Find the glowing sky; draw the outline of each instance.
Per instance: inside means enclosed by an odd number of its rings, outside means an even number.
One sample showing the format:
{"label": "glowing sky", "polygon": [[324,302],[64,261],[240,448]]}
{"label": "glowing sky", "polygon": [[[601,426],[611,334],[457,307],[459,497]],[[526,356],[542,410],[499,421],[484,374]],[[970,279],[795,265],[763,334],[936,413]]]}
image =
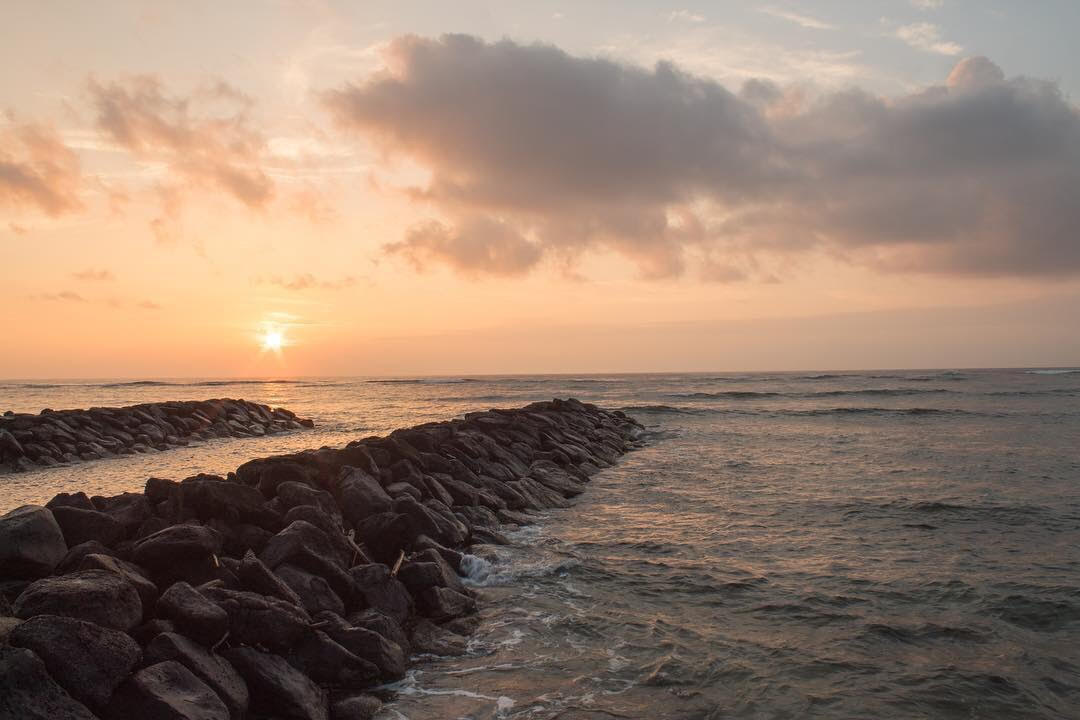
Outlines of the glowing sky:
{"label": "glowing sky", "polygon": [[[1080,3],[910,0],[731,3],[297,2],[251,3],[7,3],[0,35],[0,377],[141,377],[554,372],[1068,365],[1080,363],[1080,132],[1078,60],[1072,34],[1080,24]],[[281,352],[268,351],[266,337],[281,334]]]}

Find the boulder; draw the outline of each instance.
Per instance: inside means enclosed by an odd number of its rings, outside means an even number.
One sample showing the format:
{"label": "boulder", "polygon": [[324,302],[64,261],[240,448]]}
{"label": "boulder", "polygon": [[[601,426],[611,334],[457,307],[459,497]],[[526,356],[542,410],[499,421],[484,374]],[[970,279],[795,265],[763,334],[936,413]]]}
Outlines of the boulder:
{"label": "boulder", "polygon": [[439,621],[448,620],[476,612],[477,607],[474,598],[445,587],[429,587],[421,592],[419,596],[419,604],[425,615]]}
{"label": "boulder", "polygon": [[179,632],[205,645],[209,646],[219,641],[229,629],[230,623],[229,615],[222,607],[203,596],[189,584],[181,581],[170,586],[157,601],[157,612],[158,616],[172,621]]}
{"label": "boulder", "polygon": [[280,657],[247,647],[234,647],[225,651],[224,655],[243,677],[248,687],[251,698],[251,712],[285,720],[329,720],[328,695],[309,678]]}
{"label": "boulder", "polygon": [[153,618],[129,631],[129,635],[137,641],[141,646],[145,646],[161,633],[176,633],[176,628],[172,621],[160,618]]}
{"label": "boulder", "polygon": [[325,623],[323,631],[332,639],[351,653],[371,663],[378,668],[378,674],[386,681],[396,680],[404,676],[406,659],[404,651],[398,644],[376,632],[366,628],[353,626],[336,614],[324,611],[315,617],[315,621]]}
{"label": "boulder", "polygon": [[303,603],[300,597],[294,590],[257,558],[253,552],[248,551],[241,560],[237,569],[237,576],[245,589],[263,595],[271,596],[302,608]]}
{"label": "boulder", "polygon": [[44,507],[33,505],[25,505],[12,510],[0,517],[0,578],[36,578],[49,574],[64,557],[68,550],[63,533],[50,510]]}
{"label": "boulder", "polygon": [[331,707],[331,720],[370,720],[378,713],[382,706],[382,702],[376,696],[365,694],[349,696],[338,700]]}
{"label": "boulder", "polygon": [[258,558],[272,570],[287,563],[306,570],[325,579],[339,596],[349,597],[352,592],[352,583],[335,551],[335,546],[324,532],[312,524],[298,519],[272,538]]}
{"label": "boulder", "polygon": [[62,576],[39,579],[27,587],[16,600],[13,607],[15,616],[25,619],[38,615],[47,614],[82,619],[109,628],[125,631],[139,624],[144,613],[138,592],[127,580],[115,573],[102,570],[82,570]]}
{"label": "boulder", "polygon": [[52,509],[53,515],[64,533],[65,540],[69,547],[93,540],[98,541],[109,548],[124,538],[124,527],[111,517],[96,510],[90,510],[69,506],[57,506]]}
{"label": "boulder", "polygon": [[188,668],[176,661],[165,661],[143,668],[137,672],[118,689],[110,705],[110,716],[117,718],[137,718],[141,720],[230,720],[229,712],[225,704],[208,685],[201,680]]}
{"label": "boulder", "polygon": [[359,522],[356,526],[357,538],[364,544],[374,561],[393,564],[401,552],[410,549],[416,536],[412,522],[404,515],[388,512],[383,512],[370,515]]}
{"label": "boulder", "polygon": [[138,566],[107,554],[90,553],[84,556],[78,566],[78,570],[102,570],[115,573],[129,582],[138,592],[145,613],[154,606],[158,596],[158,587],[146,577]]}
{"label": "boulder", "polygon": [[[430,505],[418,502],[410,496],[401,496],[394,500],[392,507],[393,512],[407,517],[410,525],[410,542],[418,536],[424,534],[448,546],[455,546],[462,545],[467,538],[467,532]],[[431,499],[430,503],[434,504],[438,502]]]}
{"label": "boulder", "polygon": [[51,615],[38,615],[22,623],[10,633],[9,644],[31,650],[44,662],[49,672],[72,697],[92,708],[100,710],[105,707],[114,690],[142,659],[142,650],[127,634],[78,619]]}
{"label": "boulder", "polygon": [[415,587],[418,590],[434,586],[446,587],[462,594],[467,594],[466,588],[457,573],[446,561],[436,548],[428,548],[417,553],[411,557],[408,563],[403,564],[399,572],[399,577],[412,591]]}
{"label": "boulder", "polygon": [[97,510],[109,516],[123,527],[126,535],[130,536],[149,518],[153,515],[151,503],[143,493],[137,493],[126,492],[116,496],[106,497],[96,496],[92,499]]}
{"label": "boulder", "polygon": [[329,515],[340,518],[340,512],[336,503],[333,498],[328,492],[316,489],[305,483],[292,481],[278,484],[276,496],[286,510],[299,506],[312,505],[320,508]]}
{"label": "boulder", "polygon": [[49,676],[45,664],[31,650],[0,646],[0,718],[7,720],[97,720],[96,716],[84,705],[73,698]]}
{"label": "boulder", "polygon": [[305,636],[288,654],[288,662],[320,685],[327,686],[356,688],[372,684],[379,678],[380,670],[375,664],[359,657],[348,650],[322,631],[315,631]]}
{"label": "boulder", "polygon": [[92,540],[72,547],[57,566],[55,570],[57,574],[64,574],[79,569],[83,559],[87,556],[93,554],[105,556],[115,556],[116,551],[105,546],[97,541]]}
{"label": "boulder", "polygon": [[326,610],[340,614],[344,613],[344,603],[323,578],[312,574],[290,564],[285,564],[278,567],[274,572],[282,581],[292,589],[301,600],[302,607],[311,615]]}
{"label": "boulder", "polygon": [[156,505],[162,502],[168,501],[173,498],[179,485],[176,481],[162,478],[150,477],[146,482],[144,489],[144,495],[151,504]]}
{"label": "boulder", "polygon": [[406,587],[398,580],[390,575],[390,569],[385,565],[378,563],[356,566],[349,571],[354,583],[356,593],[365,606],[381,611],[399,624],[405,623],[413,609],[413,601]]}
{"label": "boulder", "polygon": [[325,533],[330,543],[335,548],[335,559],[344,567],[351,566],[356,549],[346,539],[339,516],[326,513],[321,507],[310,505],[299,505],[291,508],[286,512],[284,519],[286,527],[297,520],[302,520],[315,526]]}
{"label": "boulder", "polygon": [[161,585],[166,585],[178,580],[204,581],[210,574],[213,556],[221,551],[220,535],[209,528],[195,525],[182,524],[167,527],[137,542],[133,550],[133,558],[136,563],[149,571],[152,577]]}
{"label": "boulder", "polygon": [[436,625],[427,619],[420,619],[414,624],[410,637],[413,653],[418,654],[427,654],[441,656],[460,656],[466,653],[466,642],[464,638]]}
{"label": "boulder", "polygon": [[337,483],[339,505],[345,520],[354,526],[369,516],[389,510],[392,500],[382,487],[376,478],[361,469],[349,466],[343,468]]}
{"label": "boulder", "polygon": [[408,637],[399,623],[384,613],[374,608],[368,608],[361,611],[354,612],[347,617],[347,622],[352,626],[366,629],[375,632],[398,645],[407,655],[410,647]]}
{"label": "boulder", "polygon": [[249,694],[246,684],[241,676],[223,656],[213,654],[198,644],[180,634],[172,633],[162,633],[155,637],[145,648],[145,660],[149,665],[171,660],[183,665],[213,690],[228,708],[232,720],[241,720],[246,714],[249,703]]}
{"label": "boulder", "polygon": [[281,600],[249,592],[229,590],[215,587],[202,589],[202,594],[225,610],[229,617],[230,640],[239,643],[264,646],[272,650],[287,650],[309,631],[310,617],[302,608]]}
{"label": "boulder", "polygon": [[230,523],[242,523],[253,524],[271,531],[277,530],[280,526],[280,519],[277,514],[265,506],[265,497],[258,489],[245,485],[202,476],[182,480],[177,489],[176,501],[181,517],[194,517],[203,520],[218,518]]}
{"label": "boulder", "polygon": [[96,508],[85,492],[80,491],[75,493],[59,493],[52,498],[46,505],[47,508],[52,509],[58,507],[73,507],[88,510],[96,510]]}

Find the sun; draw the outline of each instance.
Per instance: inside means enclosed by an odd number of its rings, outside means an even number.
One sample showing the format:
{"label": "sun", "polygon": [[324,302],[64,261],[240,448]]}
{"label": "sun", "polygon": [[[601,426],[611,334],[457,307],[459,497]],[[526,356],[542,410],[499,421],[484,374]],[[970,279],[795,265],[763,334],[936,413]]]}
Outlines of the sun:
{"label": "sun", "polygon": [[267,329],[258,337],[262,348],[265,351],[280,352],[285,344],[284,333],[280,330]]}

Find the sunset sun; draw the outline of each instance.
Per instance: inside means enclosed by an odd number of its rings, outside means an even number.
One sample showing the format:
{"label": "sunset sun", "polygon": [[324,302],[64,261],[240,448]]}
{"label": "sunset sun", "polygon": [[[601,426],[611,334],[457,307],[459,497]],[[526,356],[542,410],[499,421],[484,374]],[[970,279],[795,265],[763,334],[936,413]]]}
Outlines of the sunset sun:
{"label": "sunset sun", "polygon": [[284,333],[280,330],[267,329],[259,337],[260,344],[263,351],[280,352],[285,343]]}

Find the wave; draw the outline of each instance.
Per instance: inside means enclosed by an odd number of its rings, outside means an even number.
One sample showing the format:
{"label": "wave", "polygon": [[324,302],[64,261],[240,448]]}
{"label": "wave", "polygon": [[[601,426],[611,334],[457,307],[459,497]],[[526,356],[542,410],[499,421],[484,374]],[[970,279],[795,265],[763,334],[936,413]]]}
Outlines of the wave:
{"label": "wave", "polygon": [[658,404],[627,406],[618,408],[624,412],[694,415],[735,415],[781,417],[785,416],[800,417],[862,415],[897,416],[983,416],[985,413],[953,408],[925,408],[843,407],[807,409],[772,409],[764,410],[717,408],[683,407]]}
{"label": "wave", "polygon": [[397,379],[390,378],[386,379],[373,379],[361,381],[365,384],[386,384],[419,385],[432,385],[451,384],[474,383],[485,382],[487,381],[471,378],[405,378]]}
{"label": "wave", "polygon": [[242,380],[215,380],[184,382],[144,380],[97,383],[7,383],[0,386],[7,389],[33,389],[88,388],[111,389],[151,387],[214,387],[240,385],[287,385],[326,386],[328,383],[314,383],[310,381],[300,380],[269,379],[265,380],[252,379]]}
{"label": "wave", "polygon": [[919,395],[955,393],[956,391],[940,388],[929,389],[915,388],[883,388],[878,389],[834,390],[813,392],[789,393],[758,391],[737,391],[674,393],[665,396],[670,398],[693,399],[753,399],[778,397],[801,398],[851,397],[877,396],[884,397],[899,397]]}
{"label": "wave", "polygon": [[1050,375],[1073,374],[1080,373],[1080,369],[1035,369],[1025,371],[1025,374],[1040,375]]}

